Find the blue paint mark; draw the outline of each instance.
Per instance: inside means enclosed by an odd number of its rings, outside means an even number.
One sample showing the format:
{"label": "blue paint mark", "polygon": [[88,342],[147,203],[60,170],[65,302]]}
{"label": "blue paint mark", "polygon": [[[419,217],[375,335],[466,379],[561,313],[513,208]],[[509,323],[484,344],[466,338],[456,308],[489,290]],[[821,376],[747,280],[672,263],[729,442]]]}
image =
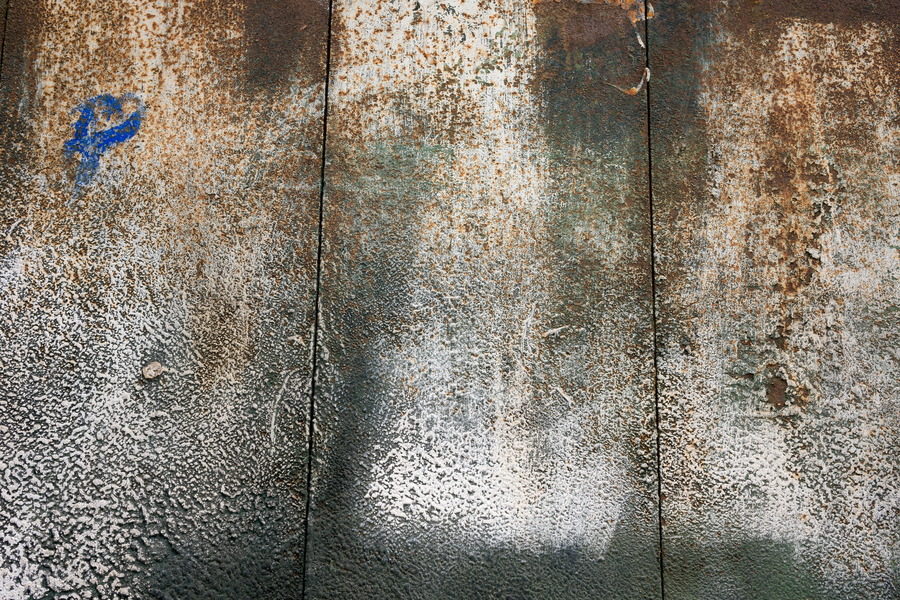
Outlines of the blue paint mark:
{"label": "blue paint mark", "polygon": [[[77,153],[81,155],[81,160],[76,173],[75,186],[75,194],[78,195],[82,188],[90,184],[100,164],[100,157],[112,146],[126,141],[137,135],[144,113],[144,105],[137,97],[131,94],[123,95],[120,99],[108,94],[102,94],[89,99],[73,111],[80,116],[73,125],[74,137],[64,144],[65,155],[68,159]],[[98,131],[98,116],[105,121],[121,118],[124,114],[122,104],[124,100],[134,100],[138,108],[117,125]]]}

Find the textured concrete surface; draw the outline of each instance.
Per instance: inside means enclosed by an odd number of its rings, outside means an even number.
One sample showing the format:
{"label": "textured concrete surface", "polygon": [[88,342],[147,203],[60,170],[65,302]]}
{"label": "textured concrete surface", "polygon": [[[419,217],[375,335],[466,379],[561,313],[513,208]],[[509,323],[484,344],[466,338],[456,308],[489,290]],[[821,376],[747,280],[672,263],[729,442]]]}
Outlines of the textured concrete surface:
{"label": "textured concrete surface", "polygon": [[898,598],[900,569],[900,411],[898,390],[900,269],[897,219],[900,199],[898,96],[898,4],[894,2],[662,2],[650,29],[653,173],[660,325],[659,352],[667,599]]}
{"label": "textured concrete surface", "polygon": [[644,8],[633,3],[409,2],[340,1],[335,4],[327,156],[320,347],[321,375],[317,389],[309,587],[310,598],[653,598],[659,596],[647,177],[646,96],[621,92],[636,86],[644,73],[644,52],[635,34]]}
{"label": "textured concrete surface", "polygon": [[[0,598],[298,598],[302,586],[307,437],[328,5],[286,2],[132,2],[15,1],[11,7],[3,61],[0,196]],[[78,152],[64,156],[65,142],[78,138],[76,108],[104,94]],[[90,155],[100,158],[95,172],[78,184]],[[141,122],[136,132],[120,129],[129,118]],[[110,112],[111,98],[122,101],[122,113]]]}

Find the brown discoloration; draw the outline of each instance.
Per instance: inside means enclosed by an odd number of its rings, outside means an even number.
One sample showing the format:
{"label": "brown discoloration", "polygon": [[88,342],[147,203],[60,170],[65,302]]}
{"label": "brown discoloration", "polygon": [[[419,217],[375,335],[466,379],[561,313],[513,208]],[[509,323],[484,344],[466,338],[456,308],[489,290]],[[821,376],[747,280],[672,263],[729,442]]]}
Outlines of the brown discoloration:
{"label": "brown discoloration", "polygon": [[[548,100],[568,104],[556,96],[581,96],[584,103],[596,102],[616,89],[629,95],[636,95],[642,87],[649,72],[644,69],[644,50],[642,46],[643,24],[636,23],[643,18],[643,3],[613,0],[586,3],[575,0],[538,2],[534,7],[538,41],[543,45],[542,68],[537,70],[535,82],[542,85],[543,92],[551,91]],[[550,110],[546,118],[551,122],[557,119]],[[604,110],[615,110],[611,105]]]}
{"label": "brown discoloration", "polygon": [[550,0],[535,3],[535,14],[542,26],[547,28],[548,43],[560,43],[567,53],[587,48],[613,35],[620,36],[623,31],[630,31],[634,23],[642,17],[643,5],[640,1],[633,2],[629,0],[609,0],[586,3],[575,0]]}
{"label": "brown discoloration", "polygon": [[804,408],[808,404],[809,400],[810,391],[806,386],[801,385],[794,387],[794,393],[792,399],[792,404],[799,407]]}
{"label": "brown discoloration", "polygon": [[734,13],[725,17],[736,25],[743,25],[745,34],[757,35],[753,32],[765,32],[769,35],[787,19],[799,19],[842,26],[857,26],[867,23],[895,24],[900,22],[900,8],[895,0],[862,0],[830,1],[816,0],[747,0],[733,3]]}
{"label": "brown discoloration", "polygon": [[197,374],[205,386],[210,386],[226,378],[232,380],[240,377],[257,354],[256,341],[252,338],[257,326],[252,303],[231,298],[217,298],[213,296],[202,300],[191,314],[191,343],[197,354]]}
{"label": "brown discoloration", "polygon": [[[2,48],[4,42],[8,4],[8,0],[0,0],[0,48]],[[2,55],[0,55],[0,64],[2,64]],[[0,70],[0,79],[2,79],[2,70]]]}
{"label": "brown discoloration", "polygon": [[786,395],[787,389],[787,381],[781,377],[775,376],[768,381],[766,389],[766,395],[767,401],[777,409],[784,408],[787,403]]}
{"label": "brown discoloration", "polygon": [[649,75],[641,42],[643,38],[643,23],[632,24],[628,5],[617,3],[581,3],[574,0],[566,2],[548,2],[535,5],[535,41],[538,45],[532,87],[533,93],[541,98],[541,120],[548,137],[558,137],[563,146],[577,139],[587,145],[599,144],[603,136],[599,134],[611,127],[620,128],[622,142],[630,142],[630,132],[643,127],[647,116],[641,111],[644,86]]}
{"label": "brown discoloration", "polygon": [[[37,41],[44,12],[43,2],[19,3],[18,10],[10,11],[4,15],[7,19],[4,30],[2,65],[0,76],[0,131],[4,143],[0,151],[0,164],[16,164],[24,158],[30,141],[25,135],[26,124],[20,112],[22,108],[16,101],[18,97],[17,85],[21,85],[26,73],[31,67],[25,54]],[[0,211],[9,206],[8,202],[0,203]]]}
{"label": "brown discoloration", "polygon": [[254,87],[289,83],[290,78],[320,72],[324,66],[323,44],[327,26],[328,8],[327,0],[246,0],[245,24],[248,43],[246,66],[248,79]]}
{"label": "brown discoloration", "polygon": [[[772,137],[765,150],[762,196],[772,203],[770,210],[779,216],[779,228],[769,239],[769,244],[778,250],[782,257],[781,262],[787,267],[776,289],[791,297],[796,296],[799,290],[810,284],[820,262],[819,257],[822,249],[819,241],[829,224],[830,203],[839,189],[836,170],[817,149],[816,130],[809,124],[816,119],[817,100],[808,77],[777,77],[773,83],[779,89],[791,90],[777,102],[769,114],[766,129]],[[748,246],[755,246],[763,240],[748,240]]]}
{"label": "brown discoloration", "polygon": [[[660,7],[658,20],[649,22],[655,85],[652,106],[660,357],[659,366],[666,523],[667,587],[673,597],[711,598],[740,579],[736,596],[869,598],[891,594],[891,560],[879,549],[899,535],[895,510],[885,498],[896,493],[897,469],[892,457],[900,422],[882,415],[896,412],[896,364],[887,359],[896,340],[897,320],[885,316],[898,301],[896,235],[883,216],[897,205],[890,182],[897,178],[896,84],[900,71],[896,48],[896,2],[692,2]],[[753,580],[752,573],[768,560],[773,566],[765,580]],[[753,553],[745,548],[750,541],[759,545]],[[774,551],[783,540],[790,551]],[[866,410],[854,404],[865,397]]]}

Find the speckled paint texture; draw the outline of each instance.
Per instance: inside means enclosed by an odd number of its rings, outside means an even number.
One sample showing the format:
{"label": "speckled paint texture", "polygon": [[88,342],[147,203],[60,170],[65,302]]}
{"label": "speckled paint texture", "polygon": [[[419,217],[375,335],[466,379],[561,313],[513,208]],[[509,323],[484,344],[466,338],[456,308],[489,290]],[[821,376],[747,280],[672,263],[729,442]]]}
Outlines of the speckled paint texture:
{"label": "speckled paint texture", "polygon": [[[254,2],[14,1],[7,24],[2,79],[2,148],[0,181],[0,598],[180,598],[288,599],[301,595],[303,567],[307,439],[328,5],[301,3],[286,34],[298,51],[273,48],[254,27],[261,10]],[[139,99],[144,106],[142,124],[130,139],[105,148],[91,179],[75,194],[80,157],[63,153],[82,103],[101,94]],[[131,113],[127,110],[99,125],[98,132],[121,126]],[[278,69],[258,73],[267,54]]]}
{"label": "speckled paint texture", "polygon": [[900,411],[898,391],[900,268],[898,240],[900,122],[898,118],[898,2],[736,2],[659,3],[657,19],[650,22],[653,187],[656,222],[664,533],[667,599],[888,599],[900,596]]}

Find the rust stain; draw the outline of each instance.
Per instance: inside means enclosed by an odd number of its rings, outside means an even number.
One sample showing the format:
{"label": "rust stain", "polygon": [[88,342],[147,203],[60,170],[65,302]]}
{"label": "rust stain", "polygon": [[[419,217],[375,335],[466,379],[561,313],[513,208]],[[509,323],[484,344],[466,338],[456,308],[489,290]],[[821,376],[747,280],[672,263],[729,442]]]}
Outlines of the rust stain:
{"label": "rust stain", "polygon": [[[892,41],[896,36],[897,2],[749,2],[689,4],[689,15],[661,10],[650,50],[654,66],[654,205],[658,218],[660,325],[662,349],[660,372],[668,586],[673,595],[692,596],[699,589],[720,589],[731,578],[771,564],[766,579],[743,581],[742,595],[766,597],[791,589],[790,596],[878,597],[892,590],[889,563],[878,548],[898,535],[895,512],[882,490],[897,478],[892,449],[900,423],[882,416],[896,409],[896,363],[888,362],[888,347],[896,343],[896,318],[888,316],[898,299],[896,233],[881,214],[896,212],[892,189],[898,140],[895,112],[898,62]],[[705,571],[691,568],[700,562],[718,565]]]}
{"label": "rust stain", "polygon": [[247,78],[253,86],[260,87],[287,83],[290,78],[302,74],[320,73],[323,67],[323,24],[327,22],[328,10],[327,0],[246,0],[245,23],[248,46],[246,57]]}
{"label": "rust stain", "polygon": [[[627,29],[644,19],[644,3],[640,0],[599,0],[595,2],[586,2],[578,0],[535,0],[535,14],[540,19],[548,21],[558,34],[565,49],[569,52],[591,46],[612,35],[620,33],[623,28]],[[653,9],[648,7],[648,17],[653,17]]]}
{"label": "rust stain", "polygon": [[834,24],[840,26],[857,26],[870,22],[886,24],[900,24],[900,11],[895,0],[847,0],[843,1],[797,0],[786,2],[779,0],[751,0],[733,3],[733,12],[725,18],[736,26],[745,26],[745,33],[758,39],[763,35],[770,35],[788,19],[802,19],[813,22]]}
{"label": "rust stain", "polygon": [[650,72],[649,68],[645,68],[642,76],[638,84],[627,89],[614,84],[608,84],[626,94],[632,96],[637,95],[646,83],[649,82],[650,76]]}
{"label": "rust stain", "polygon": [[787,403],[786,399],[787,381],[781,377],[775,376],[770,379],[767,385],[766,392],[766,397],[768,402],[773,405],[777,410],[785,407]]}

